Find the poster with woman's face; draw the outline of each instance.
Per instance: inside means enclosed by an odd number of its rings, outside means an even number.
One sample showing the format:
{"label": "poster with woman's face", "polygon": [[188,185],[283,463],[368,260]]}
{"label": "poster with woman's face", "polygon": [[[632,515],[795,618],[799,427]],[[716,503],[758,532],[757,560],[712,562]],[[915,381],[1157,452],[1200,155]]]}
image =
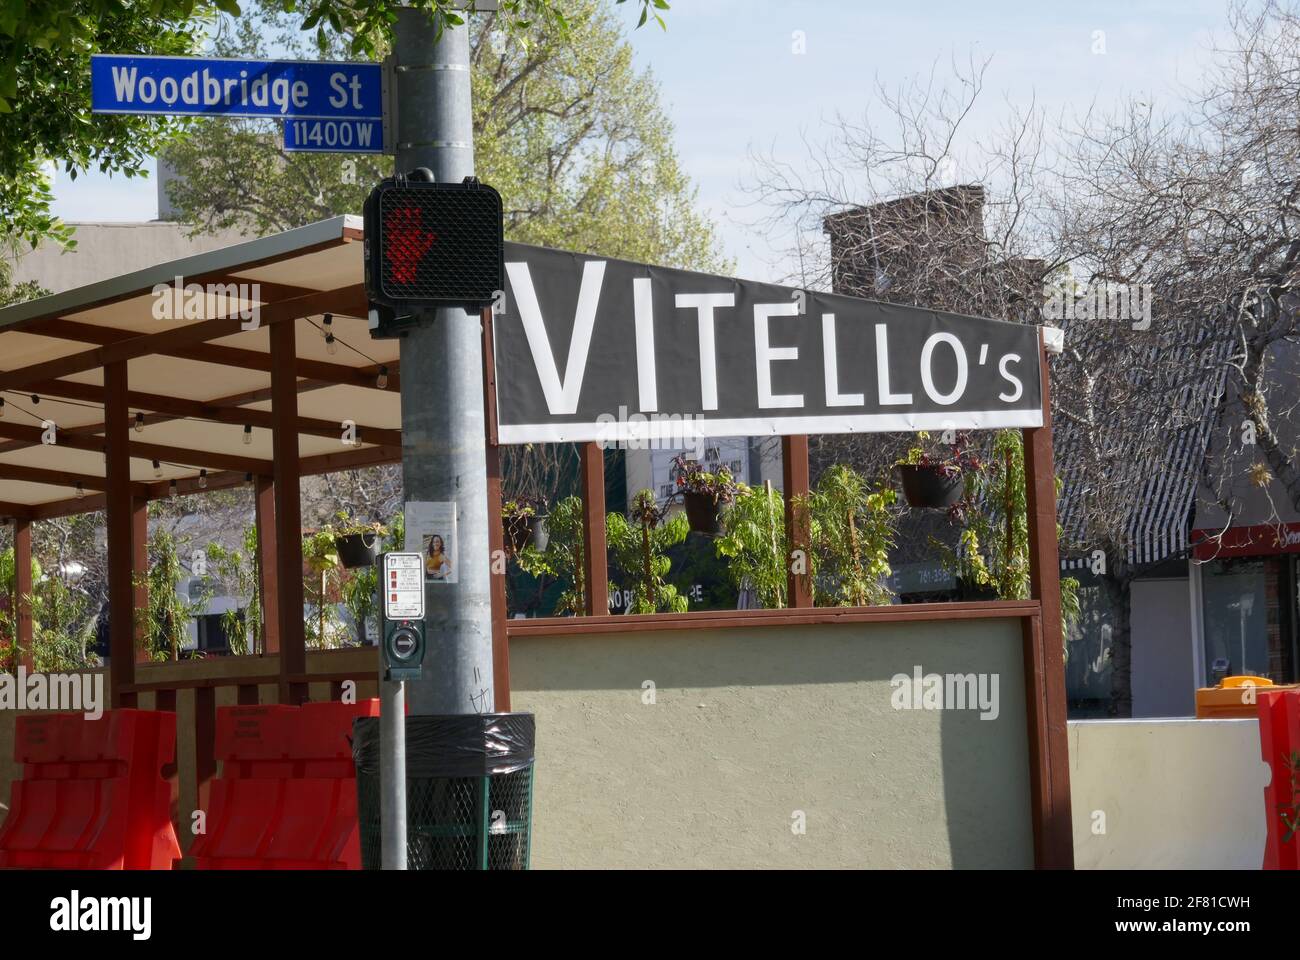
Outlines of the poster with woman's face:
{"label": "poster with woman's face", "polygon": [[425,583],[456,583],[458,579],[458,565],[456,533],[456,504],[452,502],[424,502],[412,501],[405,505],[406,542],[409,549],[419,548],[424,559]]}

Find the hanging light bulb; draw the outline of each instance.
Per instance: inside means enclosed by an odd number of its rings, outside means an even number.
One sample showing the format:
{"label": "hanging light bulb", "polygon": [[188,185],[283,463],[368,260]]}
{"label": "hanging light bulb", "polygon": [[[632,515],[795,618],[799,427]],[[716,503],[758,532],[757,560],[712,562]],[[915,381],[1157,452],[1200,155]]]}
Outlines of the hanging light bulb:
{"label": "hanging light bulb", "polygon": [[38,394],[33,393],[30,398],[31,403],[34,405],[38,405],[41,399]]}
{"label": "hanging light bulb", "polygon": [[135,417],[134,428],[136,433],[143,433],[145,425],[144,413],[138,411]]}
{"label": "hanging light bulb", "polygon": [[172,479],[169,484],[169,489],[168,493],[169,497],[176,497],[178,490],[176,480]]}
{"label": "hanging light bulb", "polygon": [[156,459],[152,461],[153,473],[155,479],[158,479],[162,477],[162,471],[160,461]]}
{"label": "hanging light bulb", "polygon": [[376,380],[376,384],[377,388],[382,390],[387,389],[389,380],[388,379],[388,367],[385,365],[381,365]]}
{"label": "hanging light bulb", "polygon": [[251,471],[250,472],[246,472],[245,477],[245,482],[252,484],[253,480],[253,475]]}
{"label": "hanging light bulb", "polygon": [[3,418],[4,414],[4,404],[5,402],[3,397],[0,397],[0,418]]}
{"label": "hanging light bulb", "polygon": [[198,481],[198,485],[199,489],[206,489],[207,485],[207,470],[201,470]]}
{"label": "hanging light bulb", "polygon": [[337,345],[335,337],[332,333],[327,333],[325,339],[327,353],[334,356],[337,352]]}
{"label": "hanging light bulb", "polygon": [[82,499],[85,495],[85,491],[82,483],[77,481],[76,488],[76,495],[78,499]]}
{"label": "hanging light bulb", "polygon": [[243,430],[242,442],[246,445],[251,445],[252,441],[252,429],[251,425],[244,425]]}
{"label": "hanging light bulb", "polygon": [[331,313],[325,313],[323,316],[323,322],[324,332],[328,337],[328,335],[332,329],[332,323],[333,317]]}

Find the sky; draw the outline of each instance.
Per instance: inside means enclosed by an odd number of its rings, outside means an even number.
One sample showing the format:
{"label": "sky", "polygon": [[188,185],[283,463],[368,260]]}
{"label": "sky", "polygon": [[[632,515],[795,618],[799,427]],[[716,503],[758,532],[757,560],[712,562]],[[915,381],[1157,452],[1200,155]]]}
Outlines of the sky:
{"label": "sky", "polygon": [[[741,277],[775,281],[790,271],[784,243],[753,227],[760,214],[743,188],[752,182],[751,153],[768,151],[800,172],[808,170],[809,147],[826,141],[836,116],[861,119],[879,81],[890,88],[937,69],[940,79],[952,77],[950,62],[991,57],[980,105],[969,120],[971,137],[990,136],[1012,107],[1036,103],[1054,118],[1115,104],[1133,95],[1176,107],[1207,63],[1213,38],[1225,30],[1228,0],[1186,0],[1068,3],[929,0],[921,2],[861,0],[673,0],[666,32],[653,24],[631,31],[639,4],[624,5],[637,64],[652,71],[675,129],[679,161],[698,188],[699,203],[716,222],[723,247]],[[55,213],[68,221],[150,220],[157,216],[155,181],[90,174],[71,181],[61,174],[55,185]]]}

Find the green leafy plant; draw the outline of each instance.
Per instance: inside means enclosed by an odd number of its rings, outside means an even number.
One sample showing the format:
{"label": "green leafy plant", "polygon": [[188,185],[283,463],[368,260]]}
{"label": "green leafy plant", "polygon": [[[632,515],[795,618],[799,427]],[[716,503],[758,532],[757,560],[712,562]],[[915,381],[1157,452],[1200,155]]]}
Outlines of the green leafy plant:
{"label": "green leafy plant", "polygon": [[328,526],[304,536],[302,543],[302,551],[306,570],[304,580],[304,595],[306,602],[314,611],[314,616],[305,620],[307,646],[316,649],[339,647],[340,621],[335,605],[342,600],[343,569],[338,555],[334,530]]}
{"label": "green leafy plant", "polygon": [[250,652],[249,639],[251,633],[251,651],[264,650],[264,627],[261,616],[260,579],[257,566],[258,540],[256,524],[250,524],[244,529],[242,549],[228,549],[218,543],[210,544],[206,550],[208,561],[223,584],[226,592],[244,600],[244,608],[234,607],[222,613],[222,627],[233,655],[244,655]]}
{"label": "green leafy plant", "polygon": [[384,537],[388,531],[385,525],[376,521],[365,521],[354,518],[345,512],[340,511],[335,514],[334,518],[324,529],[331,533],[336,537],[342,537],[369,534],[373,533]]}
{"label": "green leafy plant", "polygon": [[1281,841],[1285,843],[1290,842],[1300,831],[1300,751],[1292,751],[1289,756],[1283,756],[1283,763],[1289,772],[1288,784],[1291,798],[1289,803],[1279,802],[1279,815],[1286,829]]}
{"label": "green leafy plant", "polygon": [[506,519],[518,517],[528,517],[541,515],[546,510],[546,500],[541,497],[518,496],[504,501],[502,505],[502,517]]}
{"label": "green leafy plant", "polygon": [[[785,560],[787,553],[783,498],[768,486],[760,487],[738,484],[733,504],[723,517],[723,534],[714,542],[718,555],[728,561],[726,565],[728,575],[739,590],[752,589],[761,605],[770,608],[783,608],[786,602],[787,570]],[[809,575],[815,575],[815,557],[809,557]]]}
{"label": "green leafy plant", "polygon": [[180,581],[189,575],[180,562],[175,536],[166,530],[156,530],[149,540],[148,549],[150,560],[144,579],[149,601],[145,609],[136,611],[137,627],[142,617],[145,652],[154,661],[179,660],[181,646],[186,640],[189,621],[204,611],[211,596],[210,588],[205,587],[200,596],[186,598],[178,589]]}
{"label": "green leafy plant", "polygon": [[522,570],[543,581],[560,582],[565,586],[556,602],[554,613],[560,616],[581,616],[586,614],[585,589],[585,559],[583,502],[578,496],[571,496],[560,501],[552,508],[547,520],[548,542],[544,552],[533,546],[524,547],[515,557]]}
{"label": "green leafy plant", "polygon": [[698,461],[687,459],[685,454],[679,454],[672,462],[672,471],[675,478],[675,488],[680,493],[700,494],[708,497],[718,504],[728,504],[734,501],[739,486],[727,467],[721,467],[715,472],[706,471]]}
{"label": "green leafy plant", "polygon": [[[1002,600],[1029,599],[1031,592],[1031,579],[1023,438],[1018,430],[1000,430],[994,436],[989,460],[967,476],[967,495],[950,510],[949,519],[962,526],[956,551],[938,544],[944,565],[969,585],[989,588]],[[1067,576],[1060,581],[1063,634],[1079,617],[1078,580]]]}
{"label": "green leafy plant", "polygon": [[628,518],[611,512],[606,519],[607,541],[621,570],[632,579],[630,586],[631,600],[628,613],[685,612],[689,601],[665,580],[672,564],[665,553],[671,547],[684,541],[689,533],[689,525],[684,515],[679,513],[669,520],[666,509],[659,508],[652,490],[645,489],[635,495]]}
{"label": "green leafy plant", "polygon": [[811,546],[817,558],[817,575],[812,579],[815,604],[821,605],[856,606],[889,604],[894,596],[886,581],[890,575],[889,550],[894,544],[894,517],[890,509],[897,497],[893,488],[874,489],[861,475],[846,465],[835,465],[824,472],[813,492],[796,502],[808,509]]}
{"label": "green leafy plant", "polygon": [[39,672],[66,672],[96,665],[96,659],[87,651],[95,642],[96,620],[92,598],[59,576],[47,576],[34,586],[32,600],[33,628],[33,668]]}

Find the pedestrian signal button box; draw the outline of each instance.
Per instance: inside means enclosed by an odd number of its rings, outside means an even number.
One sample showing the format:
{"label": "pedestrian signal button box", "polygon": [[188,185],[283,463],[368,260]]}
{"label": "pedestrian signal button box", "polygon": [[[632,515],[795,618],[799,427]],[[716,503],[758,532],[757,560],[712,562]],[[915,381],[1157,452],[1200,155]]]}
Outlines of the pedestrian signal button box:
{"label": "pedestrian signal button box", "polygon": [[420,679],[425,650],[424,613],[424,558],[419,552],[390,552],[382,555],[382,579],[378,587],[382,591],[384,679],[396,681]]}

